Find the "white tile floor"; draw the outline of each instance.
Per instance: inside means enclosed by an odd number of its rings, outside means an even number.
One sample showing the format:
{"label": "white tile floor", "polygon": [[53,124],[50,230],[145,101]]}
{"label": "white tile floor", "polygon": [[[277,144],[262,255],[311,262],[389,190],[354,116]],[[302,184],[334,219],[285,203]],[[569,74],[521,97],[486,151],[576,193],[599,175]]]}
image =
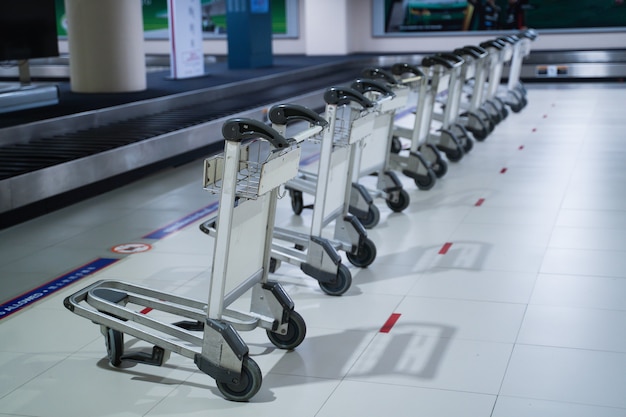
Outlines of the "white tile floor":
{"label": "white tile floor", "polygon": [[[626,150],[625,85],[562,85],[529,85],[529,107],[503,121],[490,136],[461,161],[451,165],[448,173],[431,191],[418,191],[411,181],[402,177],[413,201],[405,213],[393,214],[381,203],[382,223],[368,233],[379,249],[376,261],[367,269],[352,268],[353,286],[341,297],[328,297],[294,266],[283,265],[274,277],[282,282],[307,324],[307,338],[294,352],[276,350],[261,330],[241,333],[263,373],[262,389],[248,404],[225,401],[210,378],[197,370],[192,361],[176,354],[162,367],[129,364],[115,369],[108,364],[99,327],[63,308],[63,297],[101,278],[124,280],[198,299],[205,298],[211,261],[211,240],[197,229],[198,220],[163,239],[150,239],[144,236],[210,204],[210,197],[201,190],[201,162],[166,171],[93,199],[0,232],[1,304],[33,288],[34,283],[50,281],[101,257],[121,260],[0,320],[0,416],[58,417],[111,416],[289,416],[306,417],[365,416],[626,417]],[[125,256],[112,254],[111,247],[132,241],[152,244],[151,251]],[[279,202],[279,223],[296,225],[298,221],[285,198]],[[379,330],[393,313],[401,316],[388,334]],[[129,337],[125,348],[142,346]],[[438,254],[445,243],[452,243],[446,254]]]}

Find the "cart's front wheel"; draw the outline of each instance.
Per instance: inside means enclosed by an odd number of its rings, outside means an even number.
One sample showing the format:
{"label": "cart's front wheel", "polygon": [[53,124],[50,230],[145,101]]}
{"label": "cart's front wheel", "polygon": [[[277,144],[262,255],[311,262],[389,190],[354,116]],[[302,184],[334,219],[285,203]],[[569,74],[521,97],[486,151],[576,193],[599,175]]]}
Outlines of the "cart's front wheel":
{"label": "cart's front wheel", "polygon": [[344,265],[340,264],[338,268],[338,271],[335,282],[319,282],[319,286],[326,294],[335,296],[339,296],[345,293],[351,286],[352,278],[350,270]]}
{"label": "cart's front wheel", "polygon": [[305,337],[306,333],[306,325],[304,320],[300,314],[295,311],[291,311],[289,314],[289,320],[286,334],[280,334],[267,330],[267,335],[270,341],[278,348],[290,350],[294,349],[301,344]]}
{"label": "cart's front wheel", "polygon": [[299,215],[302,213],[304,207],[303,200],[303,194],[301,191],[295,190],[289,190],[291,201],[292,211],[293,209],[294,214]]}
{"label": "cart's front wheel", "polygon": [[363,268],[368,266],[372,264],[376,257],[377,252],[376,247],[373,241],[368,238],[363,240],[362,244],[358,246],[356,254],[354,254],[347,252],[346,255],[348,259],[354,266]]}
{"label": "cart's front wheel", "polygon": [[106,329],[105,343],[107,351],[107,354],[109,361],[113,366],[118,367],[120,366],[122,361],[121,358],[123,354],[123,333],[119,331],[109,328]]}
{"label": "cart's front wheel", "polygon": [[225,398],[229,400],[241,402],[247,401],[255,395],[260,389],[262,381],[262,373],[257,363],[252,359],[246,356],[242,363],[242,369],[241,376],[232,380],[231,382],[224,382],[216,381],[217,387]]}
{"label": "cart's front wheel", "polygon": [[369,204],[368,211],[365,217],[358,217],[358,219],[361,223],[366,229],[370,229],[374,227],[379,223],[380,219],[380,212],[377,206],[373,204]]}
{"label": "cart's front wheel", "polygon": [[410,202],[410,198],[408,194],[405,189],[400,189],[398,194],[397,201],[394,201],[390,198],[386,199],[386,204],[392,211],[397,212],[401,212],[408,207]]}
{"label": "cart's front wheel", "polygon": [[444,158],[438,158],[436,162],[432,165],[432,169],[435,174],[437,178],[441,178],[446,174],[448,169],[448,165]]}
{"label": "cart's front wheel", "polygon": [[400,139],[396,136],[394,136],[392,137],[391,146],[391,153],[397,154],[401,152],[402,148],[402,144]]}
{"label": "cart's front wheel", "polygon": [[425,191],[429,190],[433,188],[436,182],[437,177],[437,173],[432,168],[428,168],[427,174],[419,177],[414,178],[414,181],[419,190],[423,190]]}

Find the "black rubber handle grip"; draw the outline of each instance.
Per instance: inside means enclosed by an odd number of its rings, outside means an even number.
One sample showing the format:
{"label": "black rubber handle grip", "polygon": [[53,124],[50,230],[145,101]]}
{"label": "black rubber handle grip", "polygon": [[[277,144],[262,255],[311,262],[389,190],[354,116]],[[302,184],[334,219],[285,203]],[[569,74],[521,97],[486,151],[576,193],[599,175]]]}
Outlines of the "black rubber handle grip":
{"label": "black rubber handle grip", "polygon": [[328,123],[326,120],[317,113],[304,106],[295,104],[280,104],[272,107],[269,111],[269,120],[273,123],[280,125],[287,125],[289,122],[299,120],[308,122],[312,124],[325,127]]}
{"label": "black rubber handle grip", "polygon": [[385,96],[389,96],[393,97],[395,94],[388,86],[381,82],[377,80],[369,79],[357,79],[351,84],[351,88],[352,88],[362,93],[369,92],[376,92],[384,94]]}
{"label": "black rubber handle grip", "polygon": [[397,81],[392,73],[384,69],[380,68],[367,68],[362,71],[362,76],[369,79],[381,79],[389,84],[393,85],[397,84]]}
{"label": "black rubber handle grip", "polygon": [[348,87],[330,87],[324,94],[324,99],[327,104],[338,105],[342,105],[346,104],[350,102],[355,102],[359,104],[364,108],[373,107],[373,102],[367,98],[361,93],[358,91]]}
{"label": "black rubber handle grip", "polygon": [[479,44],[481,47],[486,48],[492,47],[496,49],[500,50],[504,49],[505,46],[500,42],[497,40],[489,40]]}
{"label": "black rubber handle grip", "polygon": [[461,48],[459,48],[454,50],[454,53],[458,55],[468,55],[476,59],[485,58],[488,54],[488,53],[485,49],[475,46],[465,46]]}
{"label": "black rubber handle grip", "polygon": [[234,118],[226,121],[222,127],[222,133],[225,139],[231,141],[241,141],[243,140],[261,137],[269,141],[274,148],[285,148],[289,146],[289,142],[278,132],[274,129],[259,121],[247,118]]}
{"label": "black rubber handle grip", "polygon": [[436,65],[441,65],[449,69],[452,69],[461,65],[463,62],[454,62],[450,61],[439,55],[428,56],[423,58],[422,62],[422,66],[429,67]]}
{"label": "black rubber handle grip", "polygon": [[421,69],[416,66],[406,63],[397,63],[392,65],[391,70],[392,74],[399,76],[403,74],[412,74],[416,76],[420,76],[422,77],[425,75]]}
{"label": "black rubber handle grip", "polygon": [[462,57],[457,54],[451,53],[439,53],[441,54],[436,54],[457,64],[462,64],[464,63],[464,59]]}

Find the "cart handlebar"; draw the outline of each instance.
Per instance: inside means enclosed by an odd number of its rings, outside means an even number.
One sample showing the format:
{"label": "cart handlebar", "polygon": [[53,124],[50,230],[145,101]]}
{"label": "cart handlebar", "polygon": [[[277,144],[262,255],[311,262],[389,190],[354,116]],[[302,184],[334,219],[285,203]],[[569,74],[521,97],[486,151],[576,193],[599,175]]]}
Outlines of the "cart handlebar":
{"label": "cart handlebar", "polygon": [[422,61],[422,65],[426,67],[430,67],[436,65],[441,65],[450,70],[458,67],[462,65],[463,61],[451,61],[440,55],[433,55],[425,57]]}
{"label": "cart handlebar", "polygon": [[499,41],[494,39],[495,40],[490,40],[480,43],[480,46],[484,48],[488,48],[491,47],[500,50],[504,49],[505,46]]}
{"label": "cart handlebar", "polygon": [[392,65],[391,70],[392,74],[399,76],[406,73],[412,74],[416,76],[422,77],[425,75],[422,70],[421,70],[416,66],[406,63],[396,63]]}
{"label": "cart handlebar", "polygon": [[286,125],[291,121],[299,120],[306,121],[312,124],[324,127],[328,125],[327,120],[307,107],[295,104],[280,104],[272,107],[269,111],[269,120],[273,123],[279,125]]}
{"label": "cart handlebar", "polygon": [[376,80],[368,79],[357,79],[351,84],[351,88],[352,88],[362,93],[369,92],[377,92],[389,97],[395,97],[395,93],[386,85]]}
{"label": "cart handlebar", "polygon": [[342,105],[351,102],[355,102],[359,104],[364,108],[369,108],[374,106],[374,103],[357,90],[349,87],[330,87],[324,94],[324,99],[327,104],[338,105]]}
{"label": "cart handlebar", "polygon": [[226,121],[222,127],[222,133],[225,139],[231,141],[240,141],[254,138],[261,137],[269,141],[274,148],[286,148],[290,146],[290,143],[278,132],[274,129],[257,120],[246,118],[234,118]]}
{"label": "cart handlebar", "polygon": [[480,59],[485,57],[489,54],[485,49],[478,46],[468,45],[470,46],[465,46],[454,50],[454,53],[460,55],[468,55],[476,59]]}
{"label": "cart handlebar", "polygon": [[388,83],[388,84],[395,85],[397,84],[397,81],[392,73],[384,69],[380,68],[367,68],[362,71],[363,77],[370,79],[381,79]]}

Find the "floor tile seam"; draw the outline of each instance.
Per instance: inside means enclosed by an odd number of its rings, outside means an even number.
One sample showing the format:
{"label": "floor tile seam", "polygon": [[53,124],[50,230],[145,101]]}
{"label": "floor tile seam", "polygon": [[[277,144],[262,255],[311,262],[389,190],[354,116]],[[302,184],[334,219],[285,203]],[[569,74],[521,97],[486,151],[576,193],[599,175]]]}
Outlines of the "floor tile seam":
{"label": "floor tile seam", "polygon": [[433,391],[446,392],[467,394],[493,397],[495,402],[496,394],[487,392],[473,391],[469,390],[451,389],[442,388],[425,385],[406,384],[376,381],[364,380],[360,378],[351,377],[347,377],[342,380],[342,382],[353,382],[365,384],[391,386],[424,390]]}
{"label": "floor tile seam", "polygon": [[515,395],[507,394],[498,394],[496,402],[501,398],[505,399],[510,398],[524,400],[533,400],[552,403],[557,404],[571,404],[579,406],[604,408],[621,411],[623,409],[626,413],[626,408],[618,407],[614,407],[600,404],[580,402],[576,401],[565,401],[550,399],[536,397]]}
{"label": "floor tile seam", "polygon": [[623,356],[626,361],[626,349],[622,351],[618,350],[604,349],[597,349],[581,347],[566,346],[562,346],[553,344],[542,344],[522,342],[516,342],[514,346],[527,347],[541,348],[552,349],[562,349],[579,352],[584,352],[616,355]]}
{"label": "floor tile seam", "polygon": [[449,297],[445,296],[429,296],[408,294],[405,297],[405,299],[424,299],[441,300],[458,301],[462,301],[477,304],[486,304],[509,305],[514,305],[518,306],[522,305],[526,306],[529,304],[526,302],[513,302],[505,301],[483,300],[478,300],[470,298]]}
{"label": "floor tile seam", "polygon": [[[12,394],[22,389],[31,383],[49,372],[53,369],[65,362],[69,360],[76,352],[65,355],[58,355],[63,358],[55,362],[50,366],[33,376],[19,385],[19,386],[15,387],[4,395],[0,397],[0,402]],[[18,352],[21,354],[26,354],[23,352]],[[2,414],[0,411],[0,417]]]}

